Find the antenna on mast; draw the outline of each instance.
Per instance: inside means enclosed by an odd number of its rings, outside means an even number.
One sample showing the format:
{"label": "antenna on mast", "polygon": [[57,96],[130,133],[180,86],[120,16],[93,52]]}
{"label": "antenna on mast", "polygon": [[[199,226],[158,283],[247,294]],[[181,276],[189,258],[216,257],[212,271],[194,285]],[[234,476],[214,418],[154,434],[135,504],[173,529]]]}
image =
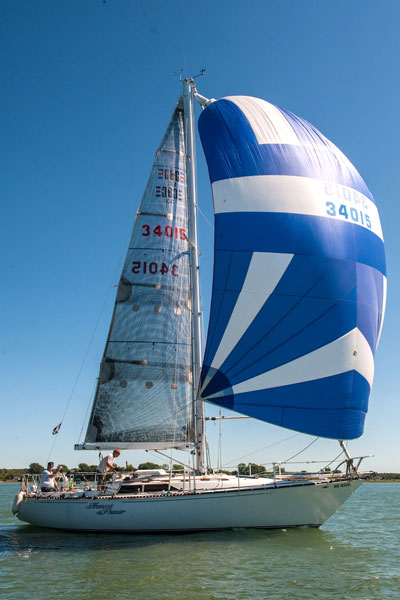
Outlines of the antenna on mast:
{"label": "antenna on mast", "polygon": [[179,81],[184,81],[182,80],[187,79],[191,82],[193,82],[193,80],[204,75],[206,71],[206,69],[205,68],[201,68],[200,71],[200,73],[194,76],[189,78],[183,77],[183,72],[184,70],[182,66],[179,71],[174,71],[173,73],[174,77],[179,77]]}
{"label": "antenna on mast", "polygon": [[206,69],[205,68],[201,68],[200,71],[200,73],[196,75],[191,78],[191,81],[195,79],[204,75],[206,71]]}
{"label": "antenna on mast", "polygon": [[182,75],[183,71],[183,67],[181,67],[179,71],[180,72],[176,72],[176,71],[172,74],[176,77],[179,77],[179,81],[182,81],[183,80]]}

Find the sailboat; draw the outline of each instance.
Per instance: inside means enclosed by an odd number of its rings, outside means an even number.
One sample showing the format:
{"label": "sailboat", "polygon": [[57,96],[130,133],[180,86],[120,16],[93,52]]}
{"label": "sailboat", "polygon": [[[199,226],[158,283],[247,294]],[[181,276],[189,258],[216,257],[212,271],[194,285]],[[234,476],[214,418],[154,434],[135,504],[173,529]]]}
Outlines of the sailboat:
{"label": "sailboat", "polygon": [[[109,451],[114,449],[183,450],[188,456],[181,472],[151,470],[115,477],[102,488],[44,493],[24,481],[12,507],[19,520],[41,526],[70,530],[138,532],[187,531],[240,527],[273,528],[321,525],[351,496],[364,479],[345,442],[362,435],[374,373],[374,357],[382,328],[386,297],[385,253],[377,206],[361,176],[342,152],[310,123],[264,100],[245,96],[229,96],[216,101],[198,94],[193,78],[183,81],[183,91],[157,151],[145,192],[140,204],[119,285],[85,440],[77,449]],[[338,440],[344,455],[345,473],[297,478],[273,475],[267,479],[229,475],[206,468],[204,402],[298,432]],[[211,180],[215,214],[215,241],[212,297],[206,348],[202,357],[197,218],[194,101],[200,102],[199,132]]]}

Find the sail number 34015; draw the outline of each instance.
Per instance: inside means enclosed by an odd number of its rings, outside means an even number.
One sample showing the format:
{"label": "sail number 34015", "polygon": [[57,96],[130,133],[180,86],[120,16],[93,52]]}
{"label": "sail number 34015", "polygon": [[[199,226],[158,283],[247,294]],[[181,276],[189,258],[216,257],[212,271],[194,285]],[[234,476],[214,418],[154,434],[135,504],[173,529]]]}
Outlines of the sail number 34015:
{"label": "sail number 34015", "polygon": [[137,273],[150,274],[154,274],[161,273],[162,275],[166,274],[170,272],[174,277],[178,277],[179,275],[178,271],[179,265],[175,264],[169,266],[163,262],[160,264],[156,262],[138,261],[132,261],[132,273],[139,274]]}
{"label": "sail number 34015", "polygon": [[341,204],[337,209],[335,202],[328,201],[326,203],[327,211],[326,211],[329,216],[339,216],[344,218],[347,220],[349,219],[355,223],[359,223],[366,226],[371,230],[371,221],[369,215],[362,211],[354,207],[348,208],[345,204]]}
{"label": "sail number 34015", "polygon": [[170,225],[168,225],[163,228],[159,224],[152,230],[149,224],[145,224],[141,226],[143,230],[142,232],[142,236],[147,237],[151,235],[151,234],[155,235],[159,237],[165,236],[168,238],[182,239],[181,240],[187,241],[186,233],[186,229],[183,228],[173,227]]}

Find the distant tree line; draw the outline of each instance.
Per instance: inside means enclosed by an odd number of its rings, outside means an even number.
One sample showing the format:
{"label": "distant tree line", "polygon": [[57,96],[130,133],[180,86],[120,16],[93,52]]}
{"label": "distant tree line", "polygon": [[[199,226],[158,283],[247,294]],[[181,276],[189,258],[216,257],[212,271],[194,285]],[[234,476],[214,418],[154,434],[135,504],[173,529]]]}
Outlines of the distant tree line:
{"label": "distant tree line", "polygon": [[30,473],[29,469],[8,469],[2,468],[4,469],[0,469],[0,481],[10,481],[14,479],[19,479],[24,475]]}

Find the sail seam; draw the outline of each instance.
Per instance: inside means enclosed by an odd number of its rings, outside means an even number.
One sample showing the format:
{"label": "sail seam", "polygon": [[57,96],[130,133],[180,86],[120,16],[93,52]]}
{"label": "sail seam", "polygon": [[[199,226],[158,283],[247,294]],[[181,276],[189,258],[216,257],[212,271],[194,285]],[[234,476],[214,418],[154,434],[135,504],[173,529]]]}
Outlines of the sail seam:
{"label": "sail seam", "polygon": [[[323,277],[328,271],[334,259],[332,259],[325,270],[309,289],[305,295],[299,298],[299,299],[266,333],[249,349],[247,353],[253,351],[264,339],[270,335],[273,330],[277,327],[296,309],[297,309],[303,300],[308,297],[308,293],[317,286],[317,285]],[[315,319],[273,348],[264,354],[252,364],[256,364],[261,361],[281,347],[299,335],[333,309],[341,299],[339,297],[332,306]],[[238,364],[236,363],[225,372],[228,373]],[[243,368],[237,372],[235,376],[239,375],[246,368]]]}

